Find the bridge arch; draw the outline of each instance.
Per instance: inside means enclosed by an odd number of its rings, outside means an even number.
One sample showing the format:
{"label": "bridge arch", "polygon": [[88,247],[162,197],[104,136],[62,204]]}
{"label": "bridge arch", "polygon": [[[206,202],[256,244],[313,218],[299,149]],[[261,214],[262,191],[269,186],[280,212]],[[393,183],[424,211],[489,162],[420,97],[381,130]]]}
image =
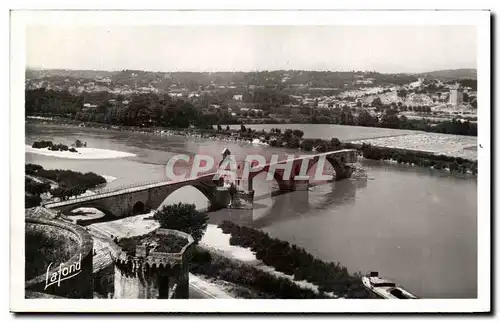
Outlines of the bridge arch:
{"label": "bridge arch", "polygon": [[132,214],[135,215],[144,213],[146,211],[146,207],[144,203],[142,201],[138,201],[133,205],[132,210]]}
{"label": "bridge arch", "polygon": [[[346,160],[343,156],[327,156],[326,159],[325,165],[330,164],[333,169],[334,173],[334,179],[332,180],[338,180],[343,178],[343,173],[345,172],[345,168],[344,164]],[[307,172],[308,175],[311,176],[311,180],[315,172],[314,173],[310,173],[311,169],[313,169],[313,167],[317,166],[319,162],[319,157],[314,157],[314,158],[310,160],[308,165]]]}
{"label": "bridge arch", "polygon": [[[273,178],[279,187],[280,190],[286,190],[287,187],[281,174],[277,171],[276,170],[273,174]],[[259,171],[250,173],[249,176],[248,180],[252,182],[251,186],[254,187],[253,182],[254,178],[262,174],[265,174],[267,179],[268,174],[270,173],[269,170],[269,166],[265,167]]]}
{"label": "bridge arch", "polygon": [[112,210],[105,206],[104,206],[97,202],[91,202],[93,203],[83,204],[76,204],[62,211],[65,215],[76,214],[72,211],[82,208],[92,208],[97,210],[103,213],[105,217],[114,218],[116,218],[116,214],[114,214]]}
{"label": "bridge arch", "polygon": [[211,183],[200,182],[198,183],[188,184],[176,187],[176,188],[166,193],[160,193],[156,209],[166,205],[167,199],[173,194],[184,188],[188,188],[189,187],[194,188],[202,194],[208,202],[207,209],[215,202],[215,195],[216,191],[215,190],[216,184],[211,182]]}

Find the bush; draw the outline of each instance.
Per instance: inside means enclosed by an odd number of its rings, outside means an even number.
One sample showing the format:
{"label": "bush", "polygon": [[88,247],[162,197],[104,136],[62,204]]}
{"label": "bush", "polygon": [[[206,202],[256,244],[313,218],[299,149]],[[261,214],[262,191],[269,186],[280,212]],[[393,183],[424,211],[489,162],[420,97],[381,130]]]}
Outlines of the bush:
{"label": "bush", "polygon": [[83,147],[83,142],[78,139],[74,142],[74,146],[78,148],[81,147]]}
{"label": "bush", "polygon": [[25,194],[25,208],[29,208],[33,207],[38,206],[41,204],[41,197],[38,195]]}
{"label": "bush", "polygon": [[49,183],[40,183],[26,177],[25,180],[25,192],[27,192],[33,195],[39,195],[47,192],[50,191],[51,187]]}
{"label": "bush", "polygon": [[182,231],[191,235],[194,239],[196,243],[200,241],[204,234],[207,228],[207,223],[209,218],[207,213],[198,211],[194,204],[177,203],[177,204],[165,206],[154,215],[154,219],[158,220],[162,228],[172,229]]}
{"label": "bush", "polygon": [[80,186],[76,185],[78,186],[66,187],[58,187],[52,190],[51,192],[53,196],[61,199],[62,200],[66,200],[71,197],[80,195],[86,192],[87,188]]}
{"label": "bush", "polygon": [[304,139],[300,145],[300,148],[305,151],[312,151],[313,147],[314,141],[310,139]]}
{"label": "bush", "polygon": [[299,139],[303,137],[304,133],[303,131],[296,129],[292,131],[292,134],[298,138],[299,138]]}
{"label": "bush", "polygon": [[39,165],[35,164],[26,164],[25,167],[25,173],[28,174],[34,174],[38,171],[43,169],[43,167]]}
{"label": "bush", "polygon": [[33,148],[37,148],[39,149],[43,148],[52,147],[53,144],[52,141],[45,141],[41,140],[43,141],[38,141],[33,143],[32,146]]}
{"label": "bush", "polygon": [[117,241],[118,246],[120,246],[125,253],[130,256],[135,256],[136,246],[144,240],[148,240],[153,239],[158,241],[158,246],[154,251],[169,253],[177,253],[181,251],[184,246],[188,243],[187,239],[178,236],[170,235],[156,235],[155,230],[146,234],[137,236],[121,238]]}

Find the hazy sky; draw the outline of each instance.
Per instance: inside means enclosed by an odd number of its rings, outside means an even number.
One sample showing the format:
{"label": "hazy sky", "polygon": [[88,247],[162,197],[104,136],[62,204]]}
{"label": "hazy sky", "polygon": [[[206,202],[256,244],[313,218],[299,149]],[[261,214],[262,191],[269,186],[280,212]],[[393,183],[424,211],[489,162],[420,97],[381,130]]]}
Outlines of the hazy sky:
{"label": "hazy sky", "polygon": [[443,69],[466,68],[476,68],[477,39],[475,27],[467,26],[256,26],[132,26],[87,27],[31,26],[27,28],[26,42],[27,66],[35,68],[53,68],[110,70],[136,69],[154,71],[240,71],[288,69],[323,70],[373,70],[381,72],[422,72]]}

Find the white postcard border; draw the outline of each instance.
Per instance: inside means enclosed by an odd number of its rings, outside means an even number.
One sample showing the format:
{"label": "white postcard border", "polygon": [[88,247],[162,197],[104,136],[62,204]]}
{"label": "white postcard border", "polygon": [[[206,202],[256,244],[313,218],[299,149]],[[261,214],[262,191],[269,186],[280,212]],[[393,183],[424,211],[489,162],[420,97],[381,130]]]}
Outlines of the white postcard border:
{"label": "white postcard border", "polygon": [[[165,12],[97,11],[24,11],[11,13],[11,129],[10,151],[11,155],[11,228],[10,265],[11,298],[10,307],[12,311],[101,312],[115,311],[128,312],[299,312],[470,312],[486,311],[490,308],[490,149],[490,13],[486,11],[415,11],[294,11],[276,12],[256,11],[246,12],[224,11],[169,11]],[[479,124],[478,143],[484,148],[478,148],[479,167],[478,186],[478,299],[446,299],[407,301],[381,300],[309,300],[306,307],[303,300],[168,300],[168,306],[161,300],[92,300],[90,305],[89,300],[28,300],[24,298],[24,217],[23,179],[24,173],[24,111],[25,25],[30,24],[80,24],[84,25],[123,24],[130,25],[175,24],[260,25],[417,25],[476,25],[478,33],[478,116]]]}

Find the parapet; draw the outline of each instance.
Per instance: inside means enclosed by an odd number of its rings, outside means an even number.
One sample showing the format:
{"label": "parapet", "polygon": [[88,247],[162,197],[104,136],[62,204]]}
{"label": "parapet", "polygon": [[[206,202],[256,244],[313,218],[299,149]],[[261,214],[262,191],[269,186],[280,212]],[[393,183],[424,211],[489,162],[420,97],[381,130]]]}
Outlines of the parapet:
{"label": "parapet", "polygon": [[138,240],[135,249],[135,254],[131,255],[122,249],[122,252],[114,259],[117,264],[122,267],[128,267],[133,271],[141,269],[158,269],[162,268],[169,269],[176,267],[180,267],[185,265],[190,253],[190,249],[194,242],[193,237],[186,233],[176,230],[160,228],[151,233],[144,236]]}
{"label": "parapet", "polygon": [[26,291],[39,292],[67,298],[92,298],[93,292],[92,264],[93,260],[93,241],[91,236],[83,227],[59,220],[51,220],[38,218],[26,217],[25,222],[25,287]]}

